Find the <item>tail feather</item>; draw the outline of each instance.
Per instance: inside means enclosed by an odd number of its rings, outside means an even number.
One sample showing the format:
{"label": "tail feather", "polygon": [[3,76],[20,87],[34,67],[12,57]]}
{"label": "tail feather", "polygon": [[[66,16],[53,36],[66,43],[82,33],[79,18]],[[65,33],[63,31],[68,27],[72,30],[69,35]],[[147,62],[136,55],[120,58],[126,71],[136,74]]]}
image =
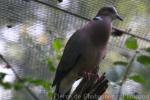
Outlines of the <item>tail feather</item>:
{"label": "tail feather", "polygon": [[71,89],[67,92],[65,94],[61,94],[59,91],[59,86],[61,85],[57,84],[55,90],[55,99],[53,100],[67,100],[68,97]]}

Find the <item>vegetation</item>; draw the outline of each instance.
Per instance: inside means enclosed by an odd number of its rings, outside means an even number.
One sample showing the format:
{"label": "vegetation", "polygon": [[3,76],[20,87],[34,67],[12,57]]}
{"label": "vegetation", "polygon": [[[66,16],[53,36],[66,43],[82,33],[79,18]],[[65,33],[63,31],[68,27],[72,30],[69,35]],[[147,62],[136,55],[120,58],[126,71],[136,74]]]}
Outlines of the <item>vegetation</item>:
{"label": "vegetation", "polygon": [[[131,58],[128,62],[120,62],[118,61],[114,62],[114,65],[122,65],[127,68],[126,73],[123,77],[124,77],[121,82],[122,83],[115,83],[120,85],[120,90],[122,87],[122,86],[125,82],[128,79],[132,80],[141,84],[144,86],[145,86],[149,84],[145,77],[140,74],[141,73],[136,73],[131,71],[132,65],[132,64],[135,60],[139,62],[141,65],[142,66],[146,67],[146,68],[150,66],[150,48],[145,48],[144,51],[139,51],[137,53],[138,45],[136,38],[130,37],[126,40],[125,45],[125,47],[130,50],[134,50],[135,56]],[[16,80],[15,83],[11,83],[3,82],[3,80],[6,74],[1,72],[0,75],[0,84],[6,89],[12,89],[12,88],[18,91],[19,90],[25,87],[26,84],[31,84],[36,86],[40,86],[47,91],[47,93],[50,99],[52,98],[53,94],[53,90],[51,86],[52,84],[51,82],[47,80],[47,81],[45,80],[29,78],[23,78],[20,80]],[[58,38],[59,39],[54,39],[52,43],[52,47],[55,52],[57,57],[55,58],[58,59],[59,61],[61,53],[63,47],[62,40]],[[49,70],[50,73],[54,73],[56,71],[56,67],[50,57],[49,59],[48,57],[47,62]],[[128,95],[127,95],[122,98],[125,100],[136,100],[136,96],[135,98],[131,97],[129,98],[128,99]],[[119,99],[122,94],[121,93],[122,91],[119,91],[118,97]],[[13,66],[9,67],[12,68]],[[143,53],[144,52],[144,55]]]}

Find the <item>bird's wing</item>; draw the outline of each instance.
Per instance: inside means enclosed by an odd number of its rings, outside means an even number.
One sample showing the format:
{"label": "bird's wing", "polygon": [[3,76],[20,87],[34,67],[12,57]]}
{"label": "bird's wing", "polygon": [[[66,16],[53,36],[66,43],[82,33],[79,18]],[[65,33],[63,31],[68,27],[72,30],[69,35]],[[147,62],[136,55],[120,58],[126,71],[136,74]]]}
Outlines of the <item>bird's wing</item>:
{"label": "bird's wing", "polygon": [[64,50],[62,57],[58,66],[56,72],[55,78],[53,82],[53,86],[57,84],[58,83],[60,83],[63,78],[70,72],[78,61],[81,55],[81,43],[79,38],[80,38],[79,34],[74,33],[73,35],[68,41]]}

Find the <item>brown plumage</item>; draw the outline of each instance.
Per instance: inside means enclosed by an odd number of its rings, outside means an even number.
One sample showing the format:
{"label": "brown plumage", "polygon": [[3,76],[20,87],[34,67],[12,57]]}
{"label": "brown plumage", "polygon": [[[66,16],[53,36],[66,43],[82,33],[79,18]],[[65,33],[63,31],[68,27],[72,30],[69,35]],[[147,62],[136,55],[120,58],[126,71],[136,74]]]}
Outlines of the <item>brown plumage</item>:
{"label": "brown plumage", "polygon": [[75,32],[70,38],[67,43],[65,48],[60,62],[57,68],[56,75],[53,84],[53,86],[56,85],[56,93],[62,95],[66,94],[71,88],[73,83],[79,78],[81,78],[82,73],[86,72],[90,72],[96,68],[104,57],[106,53],[107,44],[112,30],[112,20],[117,19],[123,20],[119,17],[117,12],[114,7],[103,7],[98,13],[94,19],[92,20],[86,25]]}

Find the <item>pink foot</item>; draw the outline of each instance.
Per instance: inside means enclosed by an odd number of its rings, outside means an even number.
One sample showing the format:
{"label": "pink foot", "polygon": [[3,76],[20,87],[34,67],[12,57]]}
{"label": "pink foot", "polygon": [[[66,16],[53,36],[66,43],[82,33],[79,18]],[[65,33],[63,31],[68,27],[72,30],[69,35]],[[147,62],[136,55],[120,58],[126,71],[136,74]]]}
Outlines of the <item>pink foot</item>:
{"label": "pink foot", "polygon": [[100,78],[98,74],[96,76],[96,81],[97,81],[101,80],[101,76]]}
{"label": "pink foot", "polygon": [[88,72],[84,72],[83,75],[85,78],[85,79],[90,80],[90,75],[92,74]]}
{"label": "pink foot", "polygon": [[98,74],[97,77],[96,81],[100,81],[104,79],[105,77],[105,73],[103,74],[102,75],[100,78]]}
{"label": "pink foot", "polygon": [[84,78],[85,76],[85,79],[90,80],[94,77],[96,77],[97,81],[98,80],[100,79],[98,75],[99,74],[96,74],[88,72],[84,72],[83,75]]}

